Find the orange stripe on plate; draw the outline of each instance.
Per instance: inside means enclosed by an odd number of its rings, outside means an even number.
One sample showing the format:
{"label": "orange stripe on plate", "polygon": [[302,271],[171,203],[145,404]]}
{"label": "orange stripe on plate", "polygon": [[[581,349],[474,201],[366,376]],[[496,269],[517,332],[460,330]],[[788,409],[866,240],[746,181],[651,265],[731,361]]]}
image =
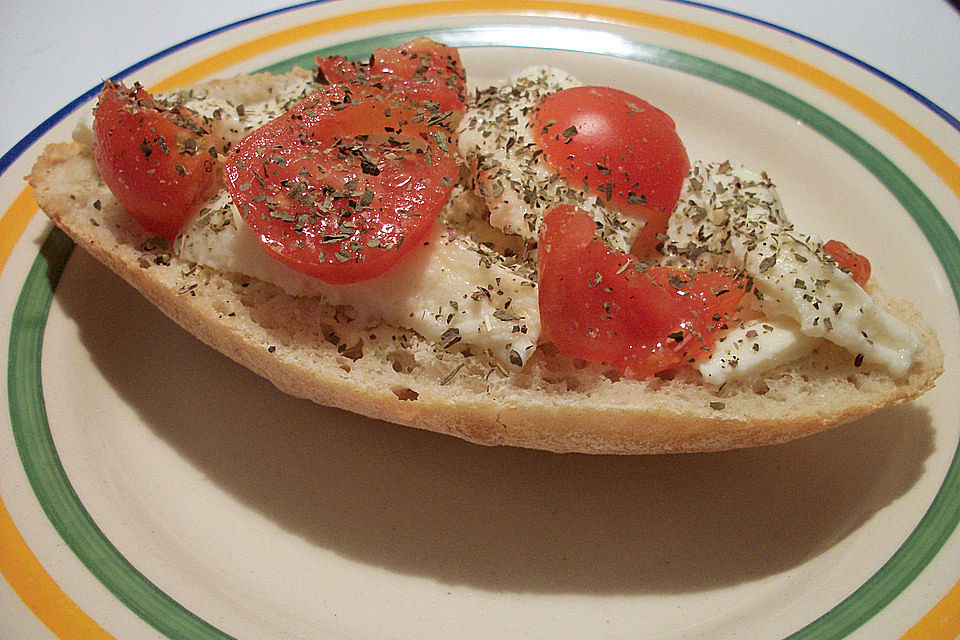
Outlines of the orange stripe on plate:
{"label": "orange stripe on plate", "polygon": [[36,213],[38,209],[35,201],[32,187],[27,187],[18,196],[0,220],[0,271],[1,273],[14,247],[30,221]]}
{"label": "orange stripe on plate", "polygon": [[1,498],[0,500],[0,572],[25,604],[50,631],[60,638],[81,638],[85,640],[115,640],[71,600],[43,567],[17,529]]}
{"label": "orange stripe on plate", "polygon": [[[484,0],[441,0],[363,10],[348,15],[332,16],[279,31],[230,48],[186,68],[151,87],[154,91],[164,91],[196,82],[234,64],[264,53],[317,36],[368,24],[439,15],[464,15],[493,12],[526,15],[536,14],[639,26],[701,41],[756,59],[797,77],[848,104],[887,130],[923,160],[960,199],[960,167],[932,141],[894,112],[855,88],[811,65],[760,43],[713,28],[670,17],[624,8],[556,0]],[[58,636],[110,640],[110,636],[71,601],[40,564],[21,536],[0,499],[0,571],[31,610]],[[904,636],[902,640],[952,640],[960,631],[960,585],[959,581],[945,597]],[[0,271],[36,209],[30,188],[23,191],[0,221]]]}
{"label": "orange stripe on plate", "polygon": [[960,637],[960,581],[917,623],[900,640],[955,640]]}

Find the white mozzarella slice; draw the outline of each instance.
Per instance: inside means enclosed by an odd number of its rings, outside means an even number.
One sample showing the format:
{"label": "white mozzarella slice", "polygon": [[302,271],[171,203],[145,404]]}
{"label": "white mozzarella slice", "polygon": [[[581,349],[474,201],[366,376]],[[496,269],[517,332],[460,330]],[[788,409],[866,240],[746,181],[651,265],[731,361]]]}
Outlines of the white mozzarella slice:
{"label": "white mozzarella slice", "polygon": [[351,306],[365,319],[380,320],[416,331],[430,341],[447,346],[460,342],[487,350],[505,364],[521,366],[535,350],[540,331],[536,284],[492,260],[467,239],[458,237],[439,223],[422,246],[412,251],[396,266],[377,278],[352,284],[329,284],[293,270],[268,254],[260,241],[242,220],[228,193],[223,191],[210,201],[186,227],[177,244],[181,258],[227,273],[240,273],[276,285],[293,296],[317,296],[330,304]]}
{"label": "white mozzarella slice", "polygon": [[747,321],[729,331],[715,344],[710,358],[700,363],[698,368],[707,383],[717,388],[734,381],[758,379],[768,370],[808,355],[815,347],[819,340],[800,331],[797,323],[787,317]]}
{"label": "white mozzarella slice", "polygon": [[770,317],[783,315],[792,318],[805,335],[828,340],[850,351],[856,359],[883,367],[896,376],[903,376],[922,353],[923,341],[909,326],[884,310],[825,253],[820,239],[800,234],[786,218],[774,186],[765,175],[758,176],[744,169],[731,167],[728,163],[709,165],[698,163],[691,169],[681,200],[669,224],[667,251],[705,264],[721,265],[741,269],[753,278],[761,309]]}

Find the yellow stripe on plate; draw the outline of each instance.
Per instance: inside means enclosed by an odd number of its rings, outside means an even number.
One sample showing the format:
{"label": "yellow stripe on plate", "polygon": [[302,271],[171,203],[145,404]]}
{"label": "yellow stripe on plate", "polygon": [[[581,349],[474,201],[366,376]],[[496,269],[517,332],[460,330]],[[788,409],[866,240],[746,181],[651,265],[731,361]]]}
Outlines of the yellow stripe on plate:
{"label": "yellow stripe on plate", "polygon": [[903,636],[900,640],[955,640],[960,637],[960,582],[958,582],[926,615]]}
{"label": "yellow stripe on plate", "polygon": [[[442,0],[368,9],[345,15],[329,17],[293,27],[237,45],[187,67],[150,87],[155,91],[164,91],[194,83],[242,61],[314,37],[364,25],[432,16],[482,14],[546,15],[642,27],[697,40],[750,57],[797,77],[846,103],[888,131],[924,161],[960,199],[960,167],[932,141],[894,112],[857,89],[805,62],[760,43],[714,28],[648,12],[616,7],[556,0]],[[25,603],[45,625],[60,638],[88,638],[94,640],[113,640],[108,634],[67,596],[42,566],[20,534],[0,499],[0,571]],[[943,599],[904,636],[902,640],[953,640],[960,631],[960,585],[959,581]],[[27,187],[0,219],[0,271],[36,210],[31,189]]]}
{"label": "yellow stripe on plate", "polygon": [[57,637],[88,640],[116,640],[109,634],[71,600],[43,567],[19,532],[4,504],[0,498],[0,572],[25,604],[44,625]]}
{"label": "yellow stripe on plate", "polygon": [[32,187],[26,187],[14,201],[0,221],[0,272],[2,272],[7,260],[12,252],[13,248],[38,209],[35,201]]}

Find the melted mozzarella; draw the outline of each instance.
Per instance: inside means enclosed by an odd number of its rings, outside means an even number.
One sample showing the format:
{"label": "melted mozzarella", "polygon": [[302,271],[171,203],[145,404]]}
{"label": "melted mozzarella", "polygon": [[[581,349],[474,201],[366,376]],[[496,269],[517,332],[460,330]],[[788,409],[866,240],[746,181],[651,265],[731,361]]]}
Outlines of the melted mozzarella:
{"label": "melted mozzarella", "polygon": [[396,266],[375,279],[349,284],[329,284],[297,272],[269,255],[260,241],[242,220],[228,193],[223,191],[212,199],[185,228],[178,242],[180,256],[184,259],[226,273],[240,273],[276,285],[293,296],[316,296],[330,304],[351,306],[366,320],[380,320],[415,331],[430,341],[448,347],[460,343],[486,349],[505,364],[521,366],[534,351],[540,332],[537,291],[534,283],[491,260],[467,239],[458,237],[441,224],[437,224],[431,236]]}
{"label": "melted mozzarella", "polygon": [[308,76],[292,75],[270,76],[270,80],[256,85],[247,85],[247,91],[229,101],[217,96],[217,82],[197,88],[172,92],[161,97],[181,104],[199,114],[203,124],[220,142],[220,149],[227,149],[238,142],[250,132],[276,118],[290,108],[293,104],[319,88]]}
{"label": "melted mozzarella", "polygon": [[698,368],[706,382],[712,386],[719,387],[729,382],[756,379],[765,371],[808,355],[816,346],[818,339],[801,332],[796,322],[786,317],[747,321],[729,331],[715,344],[710,358],[700,363]]}
{"label": "melted mozzarella", "polygon": [[703,263],[742,269],[753,278],[762,311],[769,317],[785,316],[794,320],[804,335],[828,340],[848,350],[859,358],[887,369],[893,376],[902,376],[920,356],[923,346],[921,339],[910,327],[884,310],[824,253],[820,239],[799,233],[785,217],[776,191],[769,179],[727,165],[704,165],[698,163],[692,168],[679,204],[668,226],[668,252]]}

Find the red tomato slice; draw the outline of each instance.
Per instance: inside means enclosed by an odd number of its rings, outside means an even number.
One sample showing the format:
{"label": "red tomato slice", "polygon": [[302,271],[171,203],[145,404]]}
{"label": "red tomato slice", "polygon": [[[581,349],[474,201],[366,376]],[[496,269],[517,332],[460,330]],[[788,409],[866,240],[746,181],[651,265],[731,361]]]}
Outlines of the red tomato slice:
{"label": "red tomato slice", "polygon": [[331,85],[307,97],[282,116],[251,133],[230,151],[224,167],[225,182],[246,223],[257,233],[270,253],[293,268],[328,282],[345,283],[376,277],[398,262],[429,231],[450,194],[458,169],[444,130],[427,124],[421,109],[395,95],[373,87]]}
{"label": "red tomato slice", "polygon": [[440,111],[461,113],[465,110],[466,90],[465,75],[457,50],[437,43],[427,38],[418,38],[402,46],[388,49],[377,48],[367,63],[351,62],[342,56],[318,57],[317,62],[320,73],[330,83],[355,83],[370,84],[392,91],[398,91],[413,100],[438,103]]}
{"label": "red tomato slice", "polygon": [[871,265],[868,259],[864,256],[855,252],[844,243],[836,240],[829,240],[824,245],[824,249],[837,263],[841,269],[849,272],[854,281],[863,288],[871,276]]}
{"label": "red tomato slice", "polygon": [[700,272],[685,269],[646,265],[631,255],[609,249],[595,234],[595,222],[586,212],[569,206],[558,206],[550,210],[544,218],[539,243],[539,303],[543,333],[562,353],[589,361],[611,364],[630,376],[640,378],[688,364],[706,357],[728,318],[744,295],[745,281],[728,270]]}
{"label": "red tomato slice", "polygon": [[200,126],[198,117],[191,112],[175,105],[170,106],[159,103],[146,91],[137,84],[132,88],[108,81],[104,85],[94,112],[94,156],[100,174],[123,208],[150,231],[172,240],[213,183],[217,153],[209,133]]}
{"label": "red tomato slice", "polygon": [[668,219],[676,204],[690,163],[673,121],[667,114],[635,96],[616,89],[594,86],[584,86],[559,91],[547,96],[534,111],[531,120],[531,132],[551,166],[573,186],[582,185],[625,213],[642,216],[647,222],[634,244],[634,253],[642,257],[656,249],[657,235],[665,231]]}

